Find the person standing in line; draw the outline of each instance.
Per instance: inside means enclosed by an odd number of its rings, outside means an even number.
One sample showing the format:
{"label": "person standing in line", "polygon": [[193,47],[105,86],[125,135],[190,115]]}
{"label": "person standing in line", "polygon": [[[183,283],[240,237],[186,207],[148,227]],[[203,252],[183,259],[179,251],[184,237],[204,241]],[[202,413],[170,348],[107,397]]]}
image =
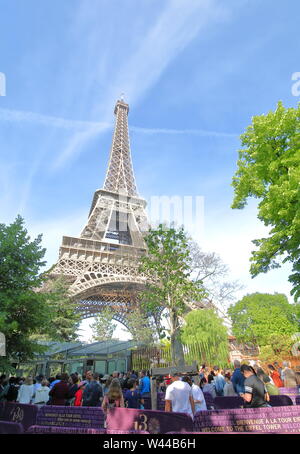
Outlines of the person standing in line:
{"label": "person standing in line", "polygon": [[191,377],[187,376],[184,376],[182,380],[190,385],[192,390],[192,396],[194,401],[195,407],[195,413],[199,411],[203,411],[207,410],[207,407],[203,392],[202,391],[200,387],[194,383]]}
{"label": "person standing in line", "polygon": [[234,389],[233,384],[231,381],[231,378],[230,373],[226,373],[225,376],[225,383],[226,381],[224,388],[224,396],[236,396],[237,394]]}
{"label": "person standing in line", "polygon": [[36,392],[37,389],[41,388],[42,384],[41,386],[42,381],[44,378],[44,376],[40,374],[41,375],[36,376],[35,381],[36,379],[36,383],[34,385],[34,391]]}
{"label": "person standing in line", "polygon": [[273,365],[269,364],[268,367],[269,375],[273,381],[274,385],[279,388],[282,387],[283,387],[283,383],[281,379],[280,374],[274,367]]}
{"label": "person standing in line", "polygon": [[244,383],[245,379],[244,375],[241,372],[241,366],[240,361],[236,360],[234,360],[234,371],[231,378],[231,381],[233,385],[234,390],[237,395],[240,395],[245,393]]}
{"label": "person standing in line", "polygon": [[224,387],[226,383],[225,380],[224,376],[223,376],[219,367],[220,366],[214,366],[214,370],[216,375],[214,379],[214,384],[217,396],[223,396],[224,394]]}
{"label": "person standing in line", "polygon": [[282,370],[283,370],[282,367],[280,367],[278,362],[274,362],[274,364],[273,364],[275,369],[279,374],[280,378],[282,381],[283,383]]}
{"label": "person standing in line", "polygon": [[51,382],[49,378],[50,384],[50,389],[52,389],[55,385],[61,381],[62,374],[61,376],[61,374],[57,374],[55,378],[56,379],[52,381]]}
{"label": "person standing in line", "polygon": [[85,387],[87,383],[86,381],[81,381],[78,386],[78,389],[75,394],[74,406],[82,406],[82,402],[83,394]]}
{"label": "person standing in line", "polygon": [[78,375],[77,375],[74,373],[73,372],[70,376],[69,380],[69,384],[68,399],[66,404],[69,406],[74,406],[75,396],[75,395],[79,388],[78,384],[79,382]]}
{"label": "person standing in line", "polygon": [[201,368],[199,372],[199,376],[200,380],[203,378],[205,378],[206,366],[205,364],[202,364]]}
{"label": "person standing in line", "polygon": [[18,385],[17,378],[15,377],[10,377],[9,382],[9,387],[6,394],[6,401],[9,402],[14,402],[17,400],[19,387]]}
{"label": "person standing in line", "polygon": [[285,361],[283,363],[283,367],[282,374],[284,386],[286,388],[292,388],[297,387],[297,382],[295,372],[288,366],[290,366],[289,362]]}
{"label": "person standing in line", "polygon": [[192,394],[192,390],[189,384],[180,380],[179,373],[172,373],[171,376],[171,384],[167,388],[165,398],[165,412],[173,412],[186,413],[193,417],[195,413],[195,405],[194,400]]}
{"label": "person standing in line", "polygon": [[69,387],[69,382],[68,384],[69,377],[67,373],[63,373],[62,375],[61,373],[61,380],[54,385],[50,390],[49,395],[51,398],[51,405],[66,405],[67,399],[68,399]]}
{"label": "person standing in line", "polygon": [[124,399],[127,404],[127,407],[130,408],[140,409],[142,407],[140,406],[144,404],[144,401],[140,392],[137,388],[138,384],[136,380],[132,379],[128,381],[128,386],[129,388],[125,393]]}
{"label": "person standing in line", "polygon": [[257,376],[253,367],[246,365],[241,365],[241,372],[245,378],[244,387],[245,385],[245,393],[241,395],[245,402],[244,407],[249,408],[270,407],[269,403],[270,399],[269,395],[265,386],[263,382]]}
{"label": "person standing in line", "polygon": [[124,399],[121,387],[118,379],[113,379],[110,386],[108,393],[104,396],[102,403],[102,407],[104,411],[104,412],[107,416],[107,413],[110,408],[119,407],[124,407]]}
{"label": "person standing in line", "polygon": [[108,393],[110,385],[113,379],[112,378],[110,375],[107,374],[103,376],[101,380],[102,384],[101,384],[102,386],[103,396]]}
{"label": "person standing in line", "polygon": [[271,381],[270,377],[266,374],[258,374],[258,378],[260,378],[263,382],[267,391],[270,396],[273,395],[280,395],[279,390],[276,386],[275,384],[271,383]]}
{"label": "person standing in line", "polygon": [[131,379],[136,379],[137,381],[138,377],[138,373],[136,371],[132,370],[130,376]]}
{"label": "person standing in line", "polygon": [[92,373],[90,370],[86,375],[88,382],[83,393],[82,407],[83,406],[89,406],[93,407],[100,406],[101,404],[101,399],[103,395],[103,391],[101,386],[98,380],[100,374],[96,373]]}
{"label": "person standing in line", "polygon": [[41,387],[40,387],[35,391],[34,404],[39,405],[46,405],[49,399],[49,394],[50,390],[48,381],[45,378],[41,383]]}
{"label": "person standing in line", "polygon": [[151,387],[150,383],[150,379],[147,375],[147,374],[146,370],[142,370],[140,374],[141,377],[139,385],[139,389],[142,397],[150,397]]}
{"label": "person standing in line", "polygon": [[209,374],[208,377],[208,381],[204,386],[202,390],[204,394],[204,392],[205,392],[209,393],[212,397],[213,399],[217,396],[214,384],[214,379],[215,377],[213,375]]}
{"label": "person standing in line", "polygon": [[27,404],[31,404],[33,399],[34,394],[34,390],[33,381],[32,377],[28,377],[25,379],[25,383],[21,385],[18,392],[17,401],[19,403]]}

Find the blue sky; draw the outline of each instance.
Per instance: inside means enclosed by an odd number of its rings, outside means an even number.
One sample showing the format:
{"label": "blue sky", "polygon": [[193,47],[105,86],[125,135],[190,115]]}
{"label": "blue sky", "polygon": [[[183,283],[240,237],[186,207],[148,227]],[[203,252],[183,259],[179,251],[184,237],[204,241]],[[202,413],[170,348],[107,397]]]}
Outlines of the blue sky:
{"label": "blue sky", "polygon": [[251,279],[248,272],[252,240],[265,234],[266,230],[256,219],[256,205],[253,201],[242,211],[230,209],[233,193],[230,184],[236,165],[239,136],[251,121],[251,117],[274,109],[279,99],[287,106],[296,106],[299,99],[291,94],[292,74],[300,70],[298,23],[300,4],[295,0],[284,3],[267,0],[180,0],[63,0],[0,0],[0,72],[6,76],[6,96],[0,96],[0,221],[11,222],[20,212],[32,236],[43,232],[49,266],[56,261],[62,235],[78,235],[85,223],[94,191],[103,185],[111,145],[114,103],[123,91],[130,106],[129,120],[132,154],[135,174],[140,194],[148,200],[155,195],[204,196],[204,228],[196,238],[203,249],[217,252],[230,267],[232,279],[239,279],[245,287],[242,293],[257,291],[289,293],[290,287],[287,281],[288,267]]}

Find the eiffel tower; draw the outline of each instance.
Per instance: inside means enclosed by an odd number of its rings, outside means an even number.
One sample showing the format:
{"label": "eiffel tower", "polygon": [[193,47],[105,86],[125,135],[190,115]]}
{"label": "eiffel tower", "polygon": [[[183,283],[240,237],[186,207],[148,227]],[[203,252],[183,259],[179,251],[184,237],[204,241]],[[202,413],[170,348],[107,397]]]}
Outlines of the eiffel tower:
{"label": "eiffel tower", "polygon": [[136,185],[132,166],[128,128],[128,117],[129,107],[122,98],[116,104],[114,112],[116,119],[108,167],[103,189],[96,190],[92,202],[87,223],[78,237],[64,236],[59,252],[59,259],[51,273],[53,277],[64,276],[70,284],[69,295],[77,302],[79,311],[83,319],[97,315],[105,306],[109,306],[115,311],[114,319],[126,325],[126,315],[137,307],[138,293],[144,288],[146,279],[139,271],[139,260],[146,252],[146,247],[143,236],[149,227],[145,211],[146,201],[139,197]]}

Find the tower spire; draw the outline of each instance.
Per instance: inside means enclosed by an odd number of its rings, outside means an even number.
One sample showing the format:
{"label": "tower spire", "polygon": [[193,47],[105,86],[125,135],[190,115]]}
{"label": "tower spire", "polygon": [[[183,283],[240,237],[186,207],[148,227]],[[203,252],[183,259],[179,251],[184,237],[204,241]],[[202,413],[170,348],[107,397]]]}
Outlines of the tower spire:
{"label": "tower spire", "polygon": [[114,111],[116,118],[112,144],[110,155],[108,168],[104,184],[104,190],[128,195],[129,196],[138,196],[138,194],[133,171],[130,148],[128,128],[128,119],[129,105],[125,103],[122,95],[120,100],[117,101]]}

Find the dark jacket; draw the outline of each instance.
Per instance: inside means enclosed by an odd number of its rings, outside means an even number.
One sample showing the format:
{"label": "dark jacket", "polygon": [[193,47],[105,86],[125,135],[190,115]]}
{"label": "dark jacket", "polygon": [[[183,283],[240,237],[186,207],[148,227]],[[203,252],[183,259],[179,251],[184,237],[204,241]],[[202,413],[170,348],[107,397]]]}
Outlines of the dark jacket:
{"label": "dark jacket", "polygon": [[51,398],[51,405],[65,405],[68,398],[69,388],[69,384],[66,382],[60,381],[59,383],[55,384],[51,390],[50,389],[49,395]]}
{"label": "dark jacket", "polygon": [[104,396],[103,395],[102,387],[98,381],[92,380],[86,385],[83,394],[82,406],[99,406],[101,405],[100,398]]}
{"label": "dark jacket", "polygon": [[12,402],[16,401],[18,394],[18,392],[19,386],[18,386],[14,384],[10,384],[10,385],[7,392],[6,396],[6,400]]}

